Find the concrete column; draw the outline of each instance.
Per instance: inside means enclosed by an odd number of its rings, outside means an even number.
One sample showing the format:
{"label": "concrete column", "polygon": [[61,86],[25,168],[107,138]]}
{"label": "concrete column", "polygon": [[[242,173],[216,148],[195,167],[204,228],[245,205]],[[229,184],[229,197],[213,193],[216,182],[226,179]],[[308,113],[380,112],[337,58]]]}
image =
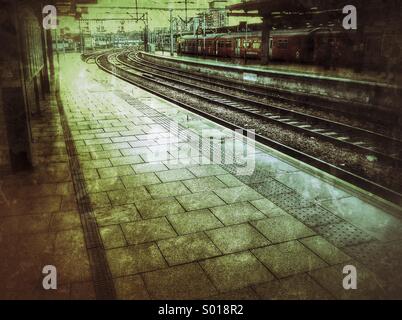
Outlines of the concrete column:
{"label": "concrete column", "polygon": [[40,86],[40,74],[39,74],[33,78],[34,94],[33,96],[34,100],[34,105],[35,109],[34,113],[36,114],[40,114],[41,112],[40,102],[41,100],[41,94],[42,94]]}
{"label": "concrete column", "polygon": [[262,64],[268,64],[269,62],[269,43],[270,33],[272,29],[272,23],[270,18],[264,17],[263,21],[262,40],[262,46],[261,51],[262,49],[262,55],[261,60]]}
{"label": "concrete column", "polygon": [[[0,136],[7,138],[0,142],[3,155],[1,162],[4,162],[6,158],[10,163],[2,163],[1,166],[10,168],[14,171],[24,170],[32,167],[31,148],[31,141],[29,121],[29,114],[27,104],[27,87],[25,83],[23,70],[24,66],[21,49],[21,38],[25,36],[20,28],[19,20],[17,16],[17,3],[10,1],[6,1],[3,8],[8,15],[3,16],[3,24],[8,28],[0,28],[0,42],[8,45],[2,47],[0,62],[4,64],[3,72],[0,76],[0,82],[2,83],[0,97],[0,119],[2,119],[2,126],[0,129]],[[8,157],[4,157],[4,152],[8,152]]]}
{"label": "concrete column", "polygon": [[42,93],[44,97],[47,93],[50,93],[50,85],[48,67],[48,59],[47,42],[46,31],[42,28],[41,27],[42,33],[41,32],[42,47],[44,68],[41,72],[41,77]]}
{"label": "concrete column", "polygon": [[46,30],[45,35],[46,33],[46,52],[49,65],[49,70],[51,78],[54,74],[55,69],[54,64],[53,42],[53,40],[51,30]]}
{"label": "concrete column", "polygon": [[2,104],[6,127],[8,142],[10,165],[13,171],[19,171],[28,169],[32,167],[31,148],[31,141],[28,123],[29,121],[24,98],[24,91],[22,87],[11,87],[2,89]]}

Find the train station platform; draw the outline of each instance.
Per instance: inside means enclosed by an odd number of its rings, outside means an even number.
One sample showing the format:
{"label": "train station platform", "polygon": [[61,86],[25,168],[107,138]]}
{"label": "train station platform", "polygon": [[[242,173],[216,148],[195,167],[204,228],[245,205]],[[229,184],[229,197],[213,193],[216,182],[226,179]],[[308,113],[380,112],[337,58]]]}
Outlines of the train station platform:
{"label": "train station platform", "polygon": [[[35,166],[32,172],[6,176],[0,180],[0,257],[0,272],[7,277],[0,298],[53,298],[88,299],[95,298],[142,299],[328,299],[400,298],[402,293],[402,247],[402,216],[400,210],[370,196],[364,197],[357,190],[328,175],[300,163],[270,148],[239,137],[231,131],[101,71],[96,65],[82,62],[78,54],[60,55],[59,74],[59,93],[43,103],[43,117],[33,120]],[[58,270],[58,290],[44,291],[42,287],[42,267],[53,264]],[[343,269],[347,264],[357,268],[357,290],[345,290],[343,286]],[[241,176],[237,162],[240,157],[254,169]],[[247,153],[237,153],[235,146],[241,146]],[[234,164],[223,161],[234,156]]]}

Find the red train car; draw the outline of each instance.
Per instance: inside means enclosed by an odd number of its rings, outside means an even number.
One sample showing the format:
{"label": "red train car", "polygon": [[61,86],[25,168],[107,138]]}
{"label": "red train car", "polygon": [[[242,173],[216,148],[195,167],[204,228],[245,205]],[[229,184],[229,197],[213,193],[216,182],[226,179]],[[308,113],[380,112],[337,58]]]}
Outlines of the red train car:
{"label": "red train car", "polygon": [[272,31],[270,34],[269,45],[269,56],[271,60],[281,61],[298,62],[306,62],[313,61],[314,52],[314,48],[313,31],[307,30],[280,30],[276,31]]}
{"label": "red train car", "polygon": [[[356,33],[352,31],[336,30],[322,28],[300,29],[276,30],[271,31],[268,45],[269,51],[269,57],[271,61],[282,61],[294,63],[308,63],[318,65],[351,66],[361,59],[362,51],[366,49],[360,45]],[[178,46],[178,54],[187,54],[228,58],[253,58],[258,59],[262,57],[262,36],[261,32],[250,32],[246,33],[218,34],[204,36],[185,36],[179,39]]]}
{"label": "red train car", "polygon": [[311,63],[320,65],[325,64],[331,64],[344,65],[349,62],[353,64],[355,57],[355,49],[354,45],[356,38],[356,33],[353,32],[335,31],[325,28],[317,28],[313,29],[289,30],[277,30],[271,32],[269,42],[269,56],[272,61],[282,61],[300,63]]}
{"label": "red train car", "polygon": [[218,34],[203,36],[185,36],[179,39],[178,46],[178,54],[184,54],[203,55],[210,56],[234,58],[261,58],[261,32],[249,32],[251,33]]}

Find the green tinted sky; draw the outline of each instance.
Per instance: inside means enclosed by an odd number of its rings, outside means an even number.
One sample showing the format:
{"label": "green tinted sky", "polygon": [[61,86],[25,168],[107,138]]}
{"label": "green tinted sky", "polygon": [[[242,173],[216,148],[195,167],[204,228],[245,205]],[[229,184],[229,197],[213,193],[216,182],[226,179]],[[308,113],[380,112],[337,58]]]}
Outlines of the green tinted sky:
{"label": "green tinted sky", "polygon": [[[145,9],[140,10],[140,12],[149,12],[150,18],[150,27],[169,26],[169,9],[174,9],[174,17],[179,15],[184,18],[185,14],[184,9],[184,0],[138,0],[138,5],[141,7],[146,7],[155,8],[155,10]],[[127,18],[131,17],[126,12],[132,13],[136,12],[132,9],[119,9],[116,7],[129,7],[134,6],[136,0],[99,0],[97,5],[88,6],[91,14],[82,16],[85,18]],[[189,7],[189,17],[196,15],[196,8],[208,8],[208,4],[211,0],[189,0],[188,9]],[[78,32],[78,23],[72,18],[63,18],[60,22],[62,28],[68,26],[72,32]],[[125,27],[126,31],[140,30],[144,27],[142,23],[126,22]],[[115,32],[120,24],[119,22],[105,22],[105,26],[108,32]],[[229,25],[236,25],[240,20],[244,20],[247,18],[237,18],[231,17],[229,21]],[[228,0],[226,5],[242,2],[240,0]],[[249,19],[250,22],[259,22],[260,19]],[[95,27],[97,23],[91,21],[91,27]],[[100,8],[98,7],[109,7],[107,8]],[[162,10],[156,9],[161,8]]]}

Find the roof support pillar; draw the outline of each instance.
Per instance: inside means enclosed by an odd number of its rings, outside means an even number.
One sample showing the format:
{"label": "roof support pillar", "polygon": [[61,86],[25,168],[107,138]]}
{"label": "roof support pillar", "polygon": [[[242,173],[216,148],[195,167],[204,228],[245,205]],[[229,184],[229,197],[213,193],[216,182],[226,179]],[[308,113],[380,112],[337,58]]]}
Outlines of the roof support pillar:
{"label": "roof support pillar", "polygon": [[262,48],[261,46],[262,53],[261,60],[262,64],[268,64],[269,62],[269,41],[270,35],[272,28],[272,21],[270,17],[264,17],[263,21],[262,38]]}

